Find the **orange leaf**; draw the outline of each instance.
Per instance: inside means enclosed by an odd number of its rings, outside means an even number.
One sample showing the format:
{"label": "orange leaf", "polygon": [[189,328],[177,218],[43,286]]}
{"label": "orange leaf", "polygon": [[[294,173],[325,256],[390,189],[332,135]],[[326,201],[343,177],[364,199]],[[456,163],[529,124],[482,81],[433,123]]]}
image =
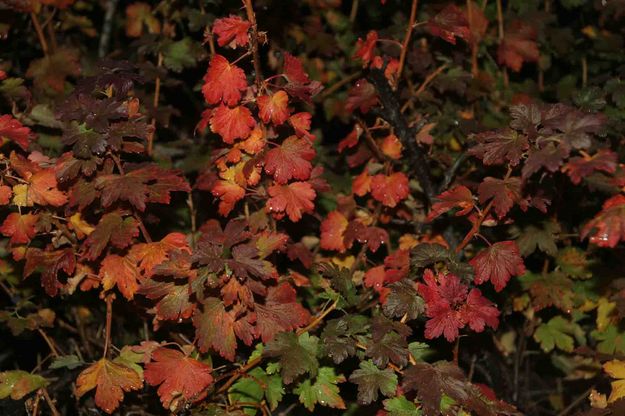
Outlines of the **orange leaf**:
{"label": "orange leaf", "polygon": [[19,184],[14,186],[14,204],[21,206],[32,206],[35,204],[43,205],[62,206],[67,203],[68,198],[62,191],[58,190],[56,177],[54,171],[50,169],[46,169],[33,173],[27,184]]}
{"label": "orange leaf", "polygon": [[146,365],[144,374],[146,382],[154,386],[159,385],[158,394],[164,407],[174,412],[179,409],[179,401],[181,396],[184,400],[197,400],[202,397],[202,393],[209,385],[213,383],[212,368],[208,365],[187,356],[179,351],[167,348],[159,348],[152,352],[152,361]]}
{"label": "orange leaf", "polygon": [[258,97],[257,102],[259,109],[259,116],[264,123],[269,123],[270,120],[275,125],[281,125],[289,118],[288,99],[288,95],[282,90],[272,95],[265,95]]}
{"label": "orange leaf", "polygon": [[29,145],[32,138],[31,130],[27,127],[23,126],[21,122],[9,115],[2,115],[0,118],[0,139],[13,141],[24,150],[28,150]]}
{"label": "orange leaf", "polygon": [[12,191],[11,187],[4,185],[0,185],[0,205],[7,205],[10,201],[10,199],[12,195]]}
{"label": "orange leaf", "polygon": [[112,254],[103,259],[99,274],[101,278],[104,290],[110,290],[115,284],[126,299],[131,300],[139,287],[139,279],[141,279],[140,273],[137,267],[136,261],[130,257],[123,257]]}
{"label": "orange leaf", "polygon": [[245,189],[233,181],[227,180],[217,180],[211,191],[213,195],[220,198],[221,200],[219,204],[219,213],[224,216],[228,215],[233,208],[235,204],[245,196]]}
{"label": "orange leaf", "polygon": [[215,109],[210,119],[211,130],[220,135],[225,143],[232,144],[236,138],[246,139],[250,134],[256,123],[249,109],[243,106],[239,106],[230,108],[222,104]]}
{"label": "orange leaf", "polygon": [[314,208],[314,204],[312,201],[316,198],[316,193],[312,187],[308,182],[294,182],[287,185],[274,185],[268,188],[268,192],[271,197],[267,202],[267,207],[270,212],[279,213],[285,212],[291,221],[296,222],[300,220],[303,212],[312,212]]}
{"label": "orange leaf", "polygon": [[127,392],[141,388],[143,384],[141,377],[136,371],[124,365],[103,358],[81,372],[76,382],[76,394],[78,398],[96,387],[95,400],[96,405],[109,414],[112,414],[122,400],[124,392]]}
{"label": "orange leaf", "polygon": [[388,176],[379,174],[372,177],[371,182],[371,192],[373,197],[384,205],[390,207],[395,207],[398,203],[409,195],[408,177],[399,171]]}
{"label": "orange leaf", "polygon": [[266,154],[265,161],[265,170],[268,174],[273,175],[276,182],[280,184],[285,184],[291,179],[305,180],[309,179],[312,168],[310,161],[315,157],[316,153],[310,144],[305,139],[301,139],[296,136],[290,136],[279,146],[272,149]]}
{"label": "orange leaf", "polygon": [[247,81],[244,73],[242,69],[232,64],[223,56],[217,54],[211,59],[208,70],[204,78],[205,83],[202,89],[206,102],[210,104],[218,104],[223,98],[223,102],[228,105],[236,105],[241,98],[241,92],[247,88]]}
{"label": "orange leaf", "polygon": [[39,217],[35,214],[30,214],[10,213],[5,219],[0,229],[0,231],[4,236],[11,237],[10,242],[12,244],[27,244],[36,234],[35,226],[37,223]]}
{"label": "orange leaf", "polygon": [[363,172],[353,179],[352,184],[352,191],[355,195],[362,196],[370,192],[371,188],[371,177],[368,172],[366,168]]}
{"label": "orange leaf", "polygon": [[130,37],[139,37],[142,35],[144,24],[148,29],[148,33],[160,33],[161,25],[158,19],[154,15],[149,4],[141,2],[130,4],[126,9],[126,35]]}
{"label": "orange leaf", "polygon": [[381,144],[380,149],[385,155],[392,159],[396,160],[401,158],[401,154],[403,146],[395,134],[390,134],[384,138]]}
{"label": "orange leaf", "polygon": [[320,248],[328,250],[336,250],[343,253],[345,250],[343,235],[348,225],[348,221],[342,213],[338,211],[331,211],[322,222],[320,227],[321,231]]}
{"label": "orange leaf", "polygon": [[213,33],[217,35],[217,44],[222,47],[227,45],[234,49],[238,46],[245,46],[248,42],[248,31],[251,26],[250,22],[235,15],[232,15],[226,18],[216,19],[213,26]]}
{"label": "orange leaf", "polygon": [[309,131],[311,127],[311,122],[312,114],[305,112],[300,112],[290,116],[289,121],[295,132],[298,137],[302,137],[307,139],[311,141],[315,141],[315,136],[310,133]]}
{"label": "orange leaf", "polygon": [[142,272],[148,277],[152,275],[154,268],[168,259],[171,252],[175,250],[180,250],[185,251],[191,254],[191,250],[187,243],[185,234],[174,232],[165,236],[160,242],[142,243],[134,245],[130,250],[129,257],[135,260]]}

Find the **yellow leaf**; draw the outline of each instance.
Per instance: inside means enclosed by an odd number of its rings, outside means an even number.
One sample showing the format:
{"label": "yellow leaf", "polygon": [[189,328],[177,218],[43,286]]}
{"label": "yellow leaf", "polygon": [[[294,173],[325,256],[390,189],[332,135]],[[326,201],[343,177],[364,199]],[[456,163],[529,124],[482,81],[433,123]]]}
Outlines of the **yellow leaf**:
{"label": "yellow leaf", "polygon": [[82,219],[80,213],[76,213],[70,217],[70,223],[74,230],[77,231],[78,237],[81,238],[85,235],[89,235],[93,232],[95,228]]}
{"label": "yellow leaf", "polygon": [[13,187],[13,196],[12,203],[20,207],[26,207],[33,206],[33,201],[28,198],[28,186],[25,184],[19,184],[14,186]]}
{"label": "yellow leaf", "polygon": [[597,331],[603,332],[612,321],[614,319],[610,316],[616,307],[616,302],[610,302],[605,298],[600,298],[598,302],[596,323],[597,325]]}
{"label": "yellow leaf", "polygon": [[625,362],[617,360],[614,360],[604,363],[603,368],[606,373],[611,377],[618,380],[611,382],[612,390],[608,400],[609,403],[613,403],[619,399],[625,397]]}

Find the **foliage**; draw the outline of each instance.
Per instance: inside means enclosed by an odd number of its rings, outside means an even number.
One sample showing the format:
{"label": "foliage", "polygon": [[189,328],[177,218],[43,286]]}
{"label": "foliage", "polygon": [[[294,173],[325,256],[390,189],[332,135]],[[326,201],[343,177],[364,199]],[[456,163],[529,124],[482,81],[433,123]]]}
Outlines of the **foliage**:
{"label": "foliage", "polygon": [[625,414],[625,335],[624,328],[625,159],[622,131],[625,124],[623,0],[494,1],[307,0],[299,2],[221,0],[138,2],[54,0],[0,1],[0,293],[0,413],[5,414],[132,414],[251,415],[287,414],[468,415],[612,415]]}

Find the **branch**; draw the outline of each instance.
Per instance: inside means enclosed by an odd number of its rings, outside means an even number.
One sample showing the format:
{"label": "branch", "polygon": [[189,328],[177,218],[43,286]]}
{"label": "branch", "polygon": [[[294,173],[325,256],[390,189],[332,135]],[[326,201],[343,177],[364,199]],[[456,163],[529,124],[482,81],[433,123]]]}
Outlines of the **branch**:
{"label": "branch", "polygon": [[255,74],[255,81],[259,93],[262,86],[262,80],[263,80],[261,68],[259,51],[258,38],[259,37],[256,19],[252,4],[252,0],[243,0],[244,5],[246,10],[247,17],[251,25],[251,46],[253,57],[253,62]]}
{"label": "branch", "polygon": [[443,181],[440,186],[437,192],[439,194],[447,189],[453,180],[457,172],[460,167],[469,156],[463,152],[458,156],[454,162],[450,167],[445,174]]}
{"label": "branch", "polygon": [[401,112],[400,104],[394,92],[388,82],[382,70],[376,69],[372,69],[369,74],[369,79],[376,89],[383,107],[380,111],[381,116],[393,126],[396,134],[404,146],[408,150],[410,162],[416,172],[416,178],[419,182],[425,194],[428,205],[434,196],[434,191],[429,173],[428,165],[428,161],[423,151],[416,142],[416,128],[410,128],[406,120]]}
{"label": "branch", "polygon": [[111,35],[113,22],[115,13],[119,0],[108,0],[106,4],[106,11],[102,27],[98,50],[98,57],[103,58],[107,53]]}
{"label": "branch", "polygon": [[416,19],[416,12],[418,4],[418,0],[412,0],[411,10],[408,25],[402,45],[398,67],[397,74],[397,86],[401,78],[402,73],[406,58],[409,44],[414,26]]}

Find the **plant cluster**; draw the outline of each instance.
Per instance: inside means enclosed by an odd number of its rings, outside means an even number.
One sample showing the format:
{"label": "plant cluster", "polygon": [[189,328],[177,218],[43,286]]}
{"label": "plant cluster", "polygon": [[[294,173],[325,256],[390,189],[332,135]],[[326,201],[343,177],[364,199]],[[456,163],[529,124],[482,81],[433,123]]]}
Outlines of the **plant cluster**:
{"label": "plant cluster", "polygon": [[625,240],[625,108],[624,1],[558,0],[401,1],[307,0],[290,4],[272,0],[164,0],[157,2],[92,2],[81,0],[0,0],[0,258],[0,413],[5,414],[179,414],[200,415],[375,414],[379,416],[458,415],[619,415],[625,413],[625,295],[623,247]]}

